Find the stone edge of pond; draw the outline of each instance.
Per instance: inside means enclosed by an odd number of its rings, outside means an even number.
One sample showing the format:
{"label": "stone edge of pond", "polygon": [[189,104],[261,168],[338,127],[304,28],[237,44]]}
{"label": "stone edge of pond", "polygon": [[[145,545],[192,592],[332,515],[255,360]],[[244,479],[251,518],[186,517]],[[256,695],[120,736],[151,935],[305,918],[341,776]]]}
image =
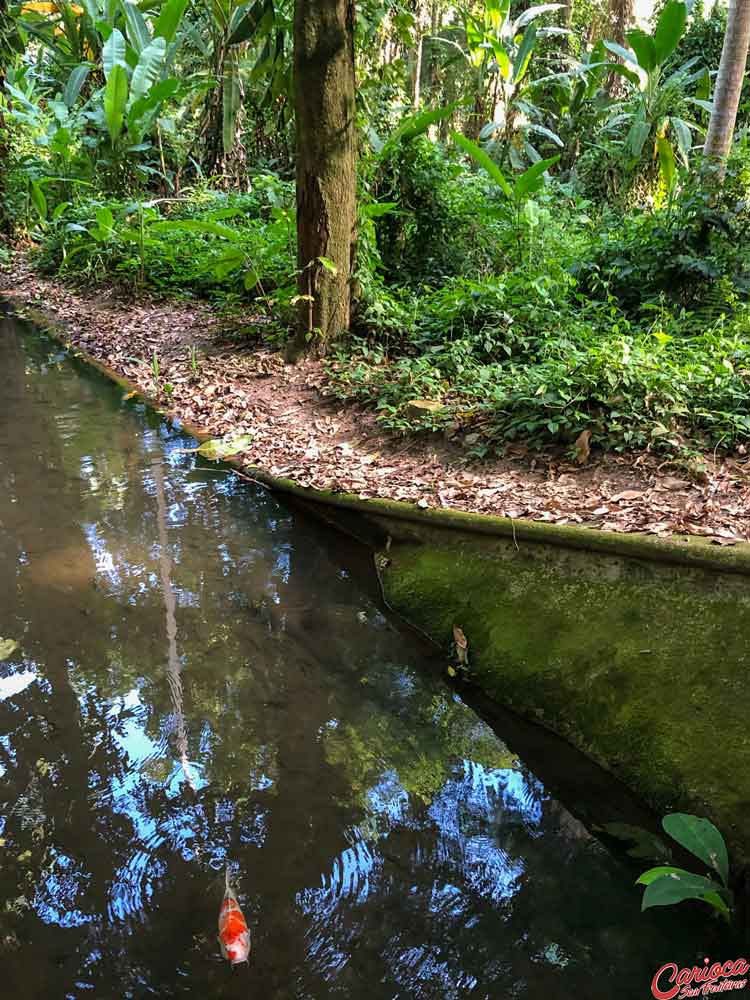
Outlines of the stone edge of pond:
{"label": "stone edge of pond", "polygon": [[[273,491],[294,496],[310,504],[345,509],[382,522],[395,521],[425,528],[505,538],[525,542],[712,570],[720,572],[750,576],[750,543],[741,542],[731,546],[718,546],[698,536],[674,535],[665,538],[639,533],[617,533],[596,528],[557,524],[440,508],[422,508],[415,504],[382,498],[363,498],[358,495],[302,486],[292,480],[271,475],[260,467],[243,465],[240,461],[230,458],[223,461],[238,472],[246,474]],[[204,429],[182,419],[177,413],[167,410],[138,386],[103,362],[70,341],[64,323],[37,308],[30,307],[11,294],[3,297],[13,314],[31,322],[71,351],[72,355],[84,361],[130,392],[134,392],[157,411],[172,419],[198,440],[207,440],[213,436]]]}

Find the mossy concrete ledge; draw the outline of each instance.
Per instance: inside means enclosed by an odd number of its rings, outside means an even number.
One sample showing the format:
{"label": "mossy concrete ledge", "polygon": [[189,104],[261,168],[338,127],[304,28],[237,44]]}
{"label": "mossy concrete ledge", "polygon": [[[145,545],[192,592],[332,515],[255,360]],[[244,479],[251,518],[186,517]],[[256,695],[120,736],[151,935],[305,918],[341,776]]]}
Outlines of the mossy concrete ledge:
{"label": "mossy concrete ledge", "polygon": [[743,577],[616,556],[467,536],[436,545],[397,541],[379,555],[385,598],[396,611],[438,641],[450,656],[453,625],[463,629],[469,644],[470,679],[496,701],[552,729],[622,779],[660,813],[679,809],[710,816],[730,840],[737,861],[750,862],[750,591]]}

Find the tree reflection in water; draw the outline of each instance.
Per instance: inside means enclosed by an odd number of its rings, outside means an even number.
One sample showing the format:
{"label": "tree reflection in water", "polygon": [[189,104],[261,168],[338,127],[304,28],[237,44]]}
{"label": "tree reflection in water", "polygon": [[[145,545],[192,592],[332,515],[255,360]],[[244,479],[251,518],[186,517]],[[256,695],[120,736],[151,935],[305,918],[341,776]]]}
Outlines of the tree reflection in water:
{"label": "tree reflection in water", "polygon": [[[6,995],[41,998],[177,996],[350,997],[629,997],[642,990],[659,964],[693,955],[691,936],[667,914],[640,916],[630,871],[607,854],[496,735],[437,678],[422,654],[382,616],[317,528],[285,511],[272,499],[180,452],[184,439],[99,380],[81,377],[48,342],[21,332],[7,319],[0,333],[0,635],[19,639],[20,650],[0,666],[1,960]],[[254,938],[251,966],[233,973],[220,958],[214,932],[226,862],[234,864],[243,905]]]}

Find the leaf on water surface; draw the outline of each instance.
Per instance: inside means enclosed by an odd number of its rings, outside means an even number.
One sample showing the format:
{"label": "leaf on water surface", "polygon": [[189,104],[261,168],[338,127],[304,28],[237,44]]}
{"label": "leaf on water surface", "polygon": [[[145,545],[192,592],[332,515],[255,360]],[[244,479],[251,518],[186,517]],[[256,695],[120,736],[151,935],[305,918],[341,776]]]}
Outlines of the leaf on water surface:
{"label": "leaf on water surface", "polygon": [[591,431],[587,429],[582,432],[575,441],[575,445],[576,459],[577,463],[582,465],[586,463],[590,455],[590,447]]}
{"label": "leaf on water surface", "polygon": [[223,439],[212,439],[203,443],[196,449],[198,453],[212,461],[218,461],[235,455],[247,449],[253,441],[254,434],[245,433]]}
{"label": "leaf on water surface", "polygon": [[138,392],[134,390],[134,391],[129,392],[123,396],[123,401],[128,401],[133,398],[137,396],[138,396]]}
{"label": "leaf on water surface", "polygon": [[18,648],[19,644],[17,641],[10,639],[4,639],[0,636],[0,662],[9,658]]}

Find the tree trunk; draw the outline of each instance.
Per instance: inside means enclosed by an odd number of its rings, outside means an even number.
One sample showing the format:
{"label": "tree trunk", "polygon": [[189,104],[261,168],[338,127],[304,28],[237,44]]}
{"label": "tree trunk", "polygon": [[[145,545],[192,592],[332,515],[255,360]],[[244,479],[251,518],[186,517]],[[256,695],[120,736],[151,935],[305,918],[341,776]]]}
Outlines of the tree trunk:
{"label": "tree trunk", "polygon": [[[626,33],[633,23],[635,0],[609,0],[608,37],[622,46],[627,46]],[[624,91],[623,77],[619,73],[611,72],[607,80],[606,90],[610,97],[620,96]]]}
{"label": "tree trunk", "polygon": [[10,157],[10,147],[5,117],[6,99],[5,88],[6,60],[9,54],[4,39],[5,32],[10,28],[7,10],[7,0],[0,0],[0,233],[8,233],[12,227],[5,203],[5,199]]}
{"label": "tree trunk", "polygon": [[294,68],[297,146],[297,211],[299,312],[297,334],[286,351],[291,362],[307,351],[323,354],[329,342],[348,329],[350,317],[350,280],[356,221],[356,160],[354,26],[354,0],[297,0],[294,24]]}
{"label": "tree trunk", "polygon": [[418,0],[416,10],[415,43],[416,41],[414,68],[413,75],[413,88],[412,92],[413,102],[413,110],[418,111],[421,100],[421,88],[423,61],[424,41],[424,7],[422,1]]}
{"label": "tree trunk", "polygon": [[750,0],[730,0],[727,23],[714,95],[713,108],[704,147],[704,155],[707,160],[719,161],[719,173],[722,177],[724,170],[723,163],[730,150],[744,77],[750,39]]}

